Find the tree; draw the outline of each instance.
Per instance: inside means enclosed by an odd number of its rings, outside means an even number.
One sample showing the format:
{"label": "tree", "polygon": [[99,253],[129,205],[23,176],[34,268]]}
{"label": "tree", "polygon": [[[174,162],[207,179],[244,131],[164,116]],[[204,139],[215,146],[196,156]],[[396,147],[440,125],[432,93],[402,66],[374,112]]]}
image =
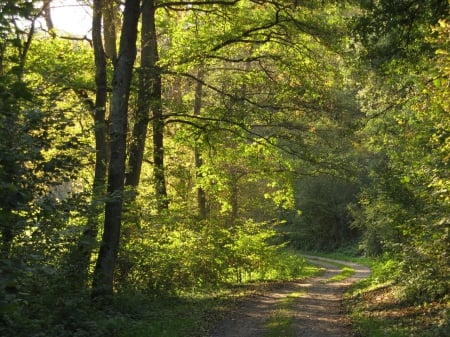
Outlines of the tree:
{"label": "tree", "polygon": [[136,54],[137,27],[140,13],[140,0],[127,0],[125,4],[122,29],[120,41],[119,54],[114,71],[110,121],[110,130],[109,134],[111,151],[108,172],[107,200],[105,207],[105,218],[101,245],[94,273],[94,279],[92,289],[92,298],[104,298],[113,295],[113,276],[119,245],[122,214],[125,173],[125,163],[127,135],[128,103],[131,82]]}
{"label": "tree", "polygon": [[375,67],[380,67],[396,59],[409,58],[413,61],[419,59],[425,54],[429,56],[433,56],[433,48],[429,41],[424,38],[428,35],[429,29],[429,25],[435,25],[439,19],[447,15],[450,8],[448,1],[442,0],[427,0],[419,2],[418,1],[404,0],[394,2],[387,0],[369,1],[362,2],[363,15],[357,16],[355,27],[355,31],[360,40],[366,48],[367,57]]}
{"label": "tree", "polygon": [[[33,111],[27,106],[33,98],[33,93],[24,79],[26,63],[32,40],[35,34],[35,24],[38,17],[32,3],[16,4],[16,1],[7,1],[1,4],[2,12],[0,18],[0,36],[2,40],[0,47],[0,102],[2,123],[1,138],[5,140],[2,144],[2,154],[0,158],[0,168],[2,204],[0,208],[2,215],[0,222],[2,239],[1,249],[5,256],[9,255],[12,243],[15,237],[23,230],[23,226],[18,226],[21,222],[20,209],[28,209],[27,204],[33,197],[33,192],[30,184],[34,179],[33,169],[25,164],[30,160],[34,162],[43,162],[41,143],[45,144],[49,141],[44,137],[40,138],[39,131],[43,117],[39,111]],[[29,22],[29,28],[23,30],[16,24],[20,19]]]}
{"label": "tree", "polygon": [[164,168],[164,150],[163,139],[164,123],[162,113],[162,93],[161,72],[157,63],[159,59],[158,52],[156,25],[156,8],[153,1],[143,1],[142,13],[141,53],[140,62],[138,104],[134,118],[134,124],[128,164],[129,168],[126,178],[126,185],[136,188],[139,183],[146,141],[147,130],[150,119],[150,110],[152,111],[153,141],[153,159],[156,201],[158,211],[160,212],[167,208],[168,204]]}
{"label": "tree", "polygon": [[[335,52],[336,46],[326,36],[335,26],[323,19],[318,6],[304,6],[303,13],[291,2],[214,2],[193,2],[190,7],[182,2],[160,2],[157,8],[166,8],[165,12],[153,9],[155,27],[153,36],[158,37],[159,53],[151,63],[156,66],[155,74],[140,67],[139,72],[140,79],[160,77],[162,91],[151,103],[160,107],[164,131],[164,155],[168,194],[173,202],[169,213],[158,216],[156,221],[172,228],[176,217],[188,218],[206,206],[203,201],[198,206],[191,202],[196,199],[197,186],[201,188],[203,200],[208,199],[209,216],[206,220],[220,223],[225,228],[233,228],[252,218],[262,221],[277,216],[277,210],[291,205],[292,162],[301,159],[315,164],[322,169],[335,169],[346,159],[338,149],[339,145],[329,146],[349,130],[336,122],[354,111],[344,104],[349,96],[337,90],[345,75],[334,72],[343,62]],[[145,136],[148,121],[153,119],[142,99],[152,91],[140,80],[139,107],[135,112],[133,129],[139,126],[139,132],[133,132],[127,176],[127,185],[141,163],[144,180],[140,183],[137,204],[146,204],[137,213],[151,214],[147,183],[148,172],[154,169],[154,162],[144,161],[145,155],[132,162],[131,157],[144,152]],[[122,282],[127,276],[122,272],[133,268],[133,244],[146,222],[140,216],[138,221],[126,225],[131,229],[123,242],[127,250],[121,252],[121,258],[127,266],[119,270]],[[337,16],[339,7],[327,6],[323,12]],[[324,54],[336,63],[326,67]],[[313,151],[329,156],[321,160]],[[197,169],[192,157],[192,151],[197,159]],[[142,53],[141,65],[147,61]],[[155,152],[155,146],[149,145],[148,149]],[[133,147],[139,142],[140,152]],[[130,205],[130,216],[135,211]],[[289,154],[281,156],[280,150]],[[316,126],[317,115],[321,118]]]}
{"label": "tree", "polygon": [[103,27],[104,45],[104,51],[107,57],[114,63],[117,58],[117,36],[120,29],[120,2],[116,0],[110,1],[103,1],[101,8],[103,21],[104,23]]}
{"label": "tree", "polygon": [[[202,108],[203,84],[203,76],[201,68],[196,75],[199,80],[196,84],[195,88],[193,110],[193,116],[200,116]],[[200,219],[206,219],[208,213],[208,209],[205,189],[198,183],[197,190],[197,199],[198,215]],[[202,176],[201,170],[203,165],[203,160],[201,152],[198,147],[194,147],[194,162],[197,180],[200,180]]]}
{"label": "tree", "polygon": [[[448,1],[428,1],[421,3],[403,1],[395,4],[379,3],[366,16],[372,24],[362,30],[384,27],[398,46],[400,52],[395,59],[388,52],[382,62],[372,63],[369,79],[360,94],[368,121],[364,129],[367,148],[381,164],[369,166],[370,186],[364,189],[356,219],[359,224],[365,223],[368,243],[379,240],[377,252],[389,252],[399,259],[402,267],[399,280],[405,287],[407,295],[410,299],[419,301],[439,298],[448,293],[448,268],[441,263],[448,254],[448,238],[446,226],[448,226],[448,197],[446,188],[448,180],[448,160],[442,155],[448,147],[448,136],[443,129],[443,123],[448,123],[448,105],[442,99],[442,95],[447,93],[443,85],[448,79],[446,54],[449,46],[442,38],[448,16]],[[405,21],[399,20],[398,10],[409,4],[408,9],[416,14]],[[379,49],[368,40],[364,40],[369,51]],[[373,60],[373,52],[367,55]],[[387,22],[392,25],[382,25]]]}
{"label": "tree", "polygon": [[301,249],[325,251],[333,251],[356,242],[359,233],[355,229],[351,227],[352,223],[351,215],[348,209],[348,205],[355,201],[358,191],[357,186],[353,183],[337,177],[321,175],[312,177],[302,177],[297,179],[295,188],[296,208],[300,213],[288,227],[290,231],[289,237],[294,245]]}
{"label": "tree", "polygon": [[[89,50],[82,45],[63,40],[49,39],[33,23],[41,13],[39,8],[34,8],[29,1],[15,4],[2,2],[1,22],[2,42],[0,85],[0,152],[0,220],[1,228],[0,289],[1,335],[15,334],[19,325],[29,332],[30,312],[39,306],[42,296],[34,296],[43,289],[49,297],[58,285],[64,289],[66,284],[57,279],[69,269],[63,261],[78,234],[80,214],[84,214],[84,195],[76,187],[80,180],[80,173],[90,161],[89,137],[83,128],[87,119],[85,101],[77,94],[83,89],[92,87],[91,76],[92,70]],[[21,317],[19,324],[17,317]]]}
{"label": "tree", "polygon": [[[101,0],[95,0],[93,4],[92,43],[94,53],[95,69],[95,101],[90,104],[88,108],[92,111],[94,119],[95,157],[95,162],[91,204],[87,216],[87,222],[86,227],[80,237],[77,249],[70,252],[75,256],[68,262],[73,265],[71,279],[76,280],[76,284],[80,286],[84,286],[88,280],[88,273],[93,249],[96,245],[99,228],[99,218],[104,206],[106,177],[107,177],[108,149],[106,113],[108,100],[107,65],[107,55],[103,47],[102,28],[102,22],[104,7],[104,2]],[[87,98],[87,102],[92,102]]]}

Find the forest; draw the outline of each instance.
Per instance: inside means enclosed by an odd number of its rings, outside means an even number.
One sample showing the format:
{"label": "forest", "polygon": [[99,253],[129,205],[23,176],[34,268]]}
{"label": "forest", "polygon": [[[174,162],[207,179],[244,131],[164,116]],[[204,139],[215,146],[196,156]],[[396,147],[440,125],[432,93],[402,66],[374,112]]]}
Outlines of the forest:
{"label": "forest", "polygon": [[[388,336],[449,336],[450,325],[450,0],[76,0],[90,16],[89,34],[82,36],[66,33],[54,25],[54,8],[65,4],[56,0],[0,0],[0,336],[67,336],[148,336],[182,336],[201,335],[197,321],[257,284],[306,276],[309,267],[300,253],[337,254],[369,263],[373,269],[370,287],[393,288],[398,301],[424,309],[433,305],[436,322],[427,332]],[[172,332],[170,323],[183,320],[184,331]]]}

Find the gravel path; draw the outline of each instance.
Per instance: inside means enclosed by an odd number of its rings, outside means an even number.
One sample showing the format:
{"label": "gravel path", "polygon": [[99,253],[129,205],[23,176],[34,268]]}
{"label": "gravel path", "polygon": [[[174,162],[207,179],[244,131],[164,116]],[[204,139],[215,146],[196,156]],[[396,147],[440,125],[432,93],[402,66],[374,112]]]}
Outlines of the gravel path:
{"label": "gravel path", "polygon": [[[266,293],[256,295],[243,303],[238,310],[232,313],[207,335],[210,337],[266,337],[268,322],[282,305],[284,299],[291,295],[295,294],[289,305],[289,309],[284,311],[283,315],[288,315],[291,322],[291,332],[281,333],[278,337],[349,337],[353,336],[348,320],[342,311],[341,303],[343,291],[353,283],[368,276],[370,272],[369,268],[353,263],[310,256],[305,256],[310,263],[326,268],[326,272],[320,276],[297,282],[287,282]],[[337,282],[327,282],[328,279],[340,273],[340,269],[334,263],[345,265],[355,269],[354,276]]]}

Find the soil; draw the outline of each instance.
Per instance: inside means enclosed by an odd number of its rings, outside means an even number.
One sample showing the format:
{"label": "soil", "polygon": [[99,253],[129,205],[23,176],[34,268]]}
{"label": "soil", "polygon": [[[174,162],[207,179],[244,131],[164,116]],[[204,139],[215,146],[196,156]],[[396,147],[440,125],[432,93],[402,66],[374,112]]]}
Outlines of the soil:
{"label": "soil", "polygon": [[[342,303],[342,296],[345,289],[355,282],[370,275],[370,270],[366,267],[357,264],[317,257],[307,256],[307,260],[311,263],[327,269],[322,275],[297,282],[286,282],[265,293],[257,294],[246,300],[235,311],[231,313],[209,333],[207,337],[263,337],[267,335],[267,326],[269,321],[280,307],[284,298],[292,294],[301,294],[300,296],[296,295],[290,303],[288,314],[293,326],[294,333],[281,333],[276,337],[349,337],[354,336],[350,323],[343,310]],[[340,273],[341,269],[332,263],[338,263],[355,269],[355,273],[351,277],[341,281],[333,282],[327,282],[328,279]]]}

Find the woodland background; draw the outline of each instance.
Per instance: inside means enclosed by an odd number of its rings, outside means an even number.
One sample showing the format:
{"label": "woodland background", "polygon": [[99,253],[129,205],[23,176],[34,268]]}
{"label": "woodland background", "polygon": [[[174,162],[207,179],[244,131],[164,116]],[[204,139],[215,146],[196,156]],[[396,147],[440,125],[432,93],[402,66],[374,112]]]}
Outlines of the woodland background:
{"label": "woodland background", "polygon": [[106,336],[125,320],[98,318],[119,303],[125,316],[136,307],[126,298],[170,298],[189,293],[212,292],[249,281],[296,278],[305,263],[294,251],[337,251],[383,259],[388,277],[401,287],[404,299],[418,303],[449,300],[450,156],[450,38],[449,4],[448,0],[355,1],[261,1],[257,0],[189,1],[78,1],[92,9],[92,36],[69,36],[52,27],[52,1],[24,1],[2,0],[0,4],[0,334],[20,336]]}

